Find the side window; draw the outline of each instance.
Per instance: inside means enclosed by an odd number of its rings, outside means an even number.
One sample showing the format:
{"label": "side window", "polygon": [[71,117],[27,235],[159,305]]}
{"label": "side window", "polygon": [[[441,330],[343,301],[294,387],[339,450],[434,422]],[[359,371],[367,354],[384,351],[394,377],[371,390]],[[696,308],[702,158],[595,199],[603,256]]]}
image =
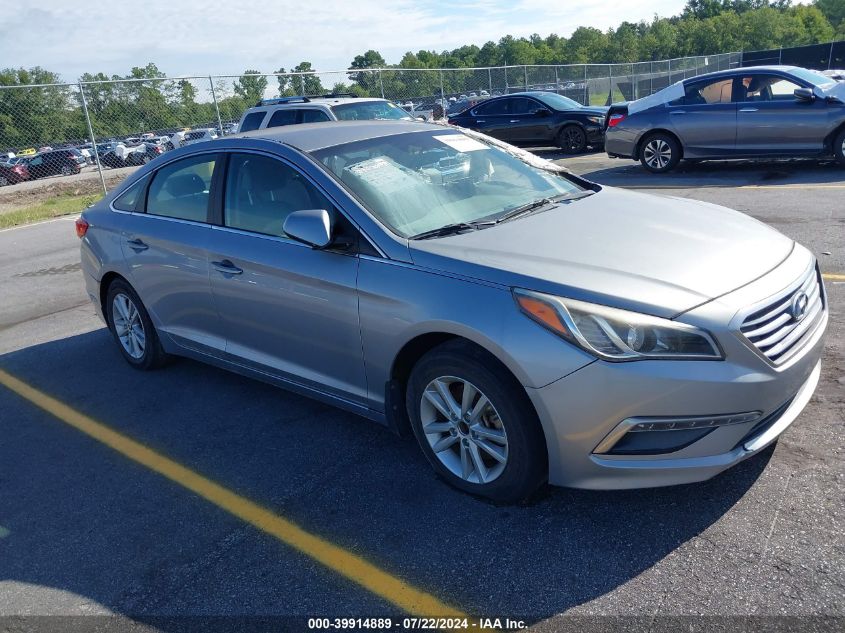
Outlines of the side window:
{"label": "side window", "polygon": [[216,156],[212,155],[200,155],[178,161],[160,169],[154,177],[149,190],[146,208],[148,214],[201,222],[207,221],[209,194]]}
{"label": "side window", "polygon": [[241,132],[246,132],[259,129],[261,123],[266,115],[266,111],[261,111],[257,112],[252,112],[246,116],[238,131]]}
{"label": "side window", "polygon": [[[697,82],[686,86],[683,101],[683,105],[702,105],[720,103],[731,103],[732,94],[733,78],[726,78],[708,82]],[[670,105],[680,105],[677,100]]]}
{"label": "side window", "polygon": [[43,156],[37,156],[29,160],[29,166],[37,166],[41,165],[44,161],[44,160]]}
{"label": "side window", "polygon": [[526,115],[540,108],[542,106],[532,99],[522,98],[515,98],[511,100],[510,115]]}
{"label": "side window", "polygon": [[302,114],[302,118],[301,123],[323,122],[331,120],[330,119],[327,114],[321,110],[309,109],[300,110]]}
{"label": "side window", "polygon": [[282,109],[274,111],[268,122],[266,127],[274,127],[295,124],[297,116],[297,111],[294,109]]}
{"label": "side window", "polygon": [[507,109],[508,99],[500,99],[480,104],[475,108],[474,113],[475,116],[490,116],[507,114]]}
{"label": "side window", "polygon": [[776,100],[794,100],[794,90],[802,86],[779,76],[758,74],[743,76],[738,101],[754,102]]}
{"label": "side window", "polygon": [[233,154],[230,159],[226,182],[224,206],[224,224],[229,227],[274,236],[284,236],[283,225],[288,215],[294,211],[308,209],[324,209],[333,215],[334,209],[330,202],[312,185],[293,168],[273,158],[252,154]]}
{"label": "side window", "polygon": [[131,212],[135,210],[140,196],[143,194],[144,188],[148,179],[143,177],[141,180],[133,185],[117,198],[113,201],[112,206],[116,209]]}

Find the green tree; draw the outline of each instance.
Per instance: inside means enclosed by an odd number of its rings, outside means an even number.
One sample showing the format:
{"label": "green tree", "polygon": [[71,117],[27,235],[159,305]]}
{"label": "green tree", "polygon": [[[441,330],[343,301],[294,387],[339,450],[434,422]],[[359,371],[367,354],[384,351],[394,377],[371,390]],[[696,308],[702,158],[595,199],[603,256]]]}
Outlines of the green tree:
{"label": "green tree", "polygon": [[834,29],[845,26],[845,0],[815,0],[815,6],[825,17]]}
{"label": "green tree", "polygon": [[[315,74],[306,74],[296,78],[297,85],[302,86],[303,94],[308,95],[320,95],[325,93],[325,89],[322,85],[320,78]],[[313,73],[312,63],[304,61],[293,68],[293,72],[298,73]]]}
{"label": "green tree", "polygon": [[245,70],[242,76],[236,80],[233,87],[235,95],[244,100],[245,102],[253,105],[263,99],[268,83],[266,77],[256,70]]}

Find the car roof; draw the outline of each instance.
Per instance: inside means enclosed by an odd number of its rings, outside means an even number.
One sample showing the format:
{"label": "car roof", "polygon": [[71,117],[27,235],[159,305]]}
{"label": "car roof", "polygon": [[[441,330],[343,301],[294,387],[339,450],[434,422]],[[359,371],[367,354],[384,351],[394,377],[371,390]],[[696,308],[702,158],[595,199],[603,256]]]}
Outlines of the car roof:
{"label": "car roof", "polygon": [[293,100],[288,102],[278,103],[268,103],[251,107],[248,111],[259,111],[264,109],[279,108],[284,108],[307,107],[315,105],[340,105],[350,103],[359,103],[387,101],[387,99],[372,97],[307,97],[307,101],[303,100]]}
{"label": "car roof", "polygon": [[721,76],[733,76],[739,74],[753,72],[765,72],[769,71],[786,72],[796,71],[799,68],[795,66],[779,65],[764,65],[762,66],[754,66],[740,67],[716,71],[708,73],[697,75],[693,77],[686,78],[683,82],[690,82],[702,79],[713,78]]}
{"label": "car roof", "polygon": [[399,134],[439,130],[445,133],[455,130],[443,126],[419,122],[398,120],[362,120],[360,121],[323,122],[267,128],[230,136],[225,138],[259,138],[286,144],[306,152],[311,152],[328,147],[370,139],[387,137]]}

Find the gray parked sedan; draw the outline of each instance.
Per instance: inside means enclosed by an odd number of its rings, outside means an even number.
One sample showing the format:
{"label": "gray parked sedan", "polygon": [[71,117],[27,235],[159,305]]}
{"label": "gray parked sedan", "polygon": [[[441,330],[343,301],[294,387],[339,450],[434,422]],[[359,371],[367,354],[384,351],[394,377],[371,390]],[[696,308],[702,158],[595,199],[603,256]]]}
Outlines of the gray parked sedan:
{"label": "gray parked sedan", "polygon": [[171,354],[192,357],[320,399],[414,435],[437,473],[460,489],[502,501],[521,500],[543,483],[601,489],[668,485],[707,479],[772,443],[796,418],[817,386],[827,313],[826,298],[816,261],[806,249],[755,219],[715,205],[614,190],[582,180],[549,163],[482,135],[424,123],[367,121],[264,130],[175,150],[140,169],[107,198],[84,212],[77,225],[88,292],[130,365],[144,370],[161,366]]}
{"label": "gray parked sedan", "polygon": [[682,159],[710,159],[832,156],[845,166],[845,85],[814,71],[787,66],[761,66],[710,73],[685,80],[637,101],[610,106],[605,147],[609,156],[640,160],[647,170],[656,173],[670,171]]}

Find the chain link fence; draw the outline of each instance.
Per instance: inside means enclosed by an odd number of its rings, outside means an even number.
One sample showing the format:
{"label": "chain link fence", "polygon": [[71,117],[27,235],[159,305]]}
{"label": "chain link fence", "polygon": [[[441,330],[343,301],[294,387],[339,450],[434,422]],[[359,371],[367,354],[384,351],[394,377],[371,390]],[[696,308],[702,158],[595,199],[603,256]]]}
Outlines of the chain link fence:
{"label": "chain link fence", "polygon": [[0,186],[43,177],[99,171],[104,193],[108,187],[104,173],[111,169],[140,165],[173,148],[234,133],[243,113],[262,99],[287,96],[337,94],[388,98],[412,114],[430,120],[461,109],[480,99],[527,90],[553,91],[586,105],[602,105],[644,97],[687,77],[741,65],[741,52],[643,63],[424,69],[352,69],[341,71],[280,74],[115,80],[65,84],[0,86]]}

